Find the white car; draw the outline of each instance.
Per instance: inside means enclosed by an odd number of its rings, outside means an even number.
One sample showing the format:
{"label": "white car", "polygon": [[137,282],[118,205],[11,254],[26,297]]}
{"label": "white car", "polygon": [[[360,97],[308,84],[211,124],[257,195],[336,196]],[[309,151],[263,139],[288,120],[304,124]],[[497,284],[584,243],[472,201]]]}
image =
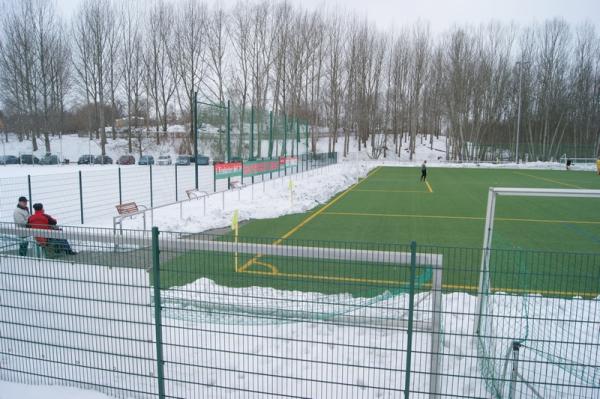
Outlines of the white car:
{"label": "white car", "polygon": [[172,160],[170,155],[162,155],[158,157],[157,161],[157,165],[170,165],[172,164]]}

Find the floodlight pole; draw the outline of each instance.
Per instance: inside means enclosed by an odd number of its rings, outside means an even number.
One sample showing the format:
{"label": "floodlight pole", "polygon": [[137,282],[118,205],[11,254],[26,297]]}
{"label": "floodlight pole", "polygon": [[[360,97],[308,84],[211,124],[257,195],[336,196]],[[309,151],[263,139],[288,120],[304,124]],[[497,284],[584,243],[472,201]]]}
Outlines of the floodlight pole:
{"label": "floodlight pole", "polygon": [[519,90],[518,111],[517,120],[516,139],[515,158],[517,165],[519,162],[519,149],[520,129],[522,98],[522,68],[523,64],[527,64],[530,62],[519,61],[515,64],[519,66]]}

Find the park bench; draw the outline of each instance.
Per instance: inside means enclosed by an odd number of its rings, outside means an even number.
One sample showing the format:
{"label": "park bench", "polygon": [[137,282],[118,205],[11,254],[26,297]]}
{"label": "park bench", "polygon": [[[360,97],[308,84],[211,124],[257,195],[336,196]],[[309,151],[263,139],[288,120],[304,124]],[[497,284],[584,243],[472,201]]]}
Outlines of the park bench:
{"label": "park bench", "polygon": [[122,224],[123,220],[128,218],[132,218],[140,214],[143,216],[143,225],[144,231],[146,228],[146,213],[147,207],[142,205],[138,205],[134,202],[130,202],[126,203],[123,203],[115,206],[119,215],[113,217],[113,231],[116,231],[116,226],[119,225],[120,232],[122,229]]}

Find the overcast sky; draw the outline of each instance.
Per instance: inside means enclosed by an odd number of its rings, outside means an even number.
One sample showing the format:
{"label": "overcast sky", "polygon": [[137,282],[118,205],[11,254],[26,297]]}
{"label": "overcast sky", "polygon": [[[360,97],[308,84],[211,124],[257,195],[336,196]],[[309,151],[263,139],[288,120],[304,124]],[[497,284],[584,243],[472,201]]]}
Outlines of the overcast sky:
{"label": "overcast sky", "polygon": [[[442,32],[455,24],[478,24],[492,20],[497,20],[507,22],[514,21],[521,25],[529,24],[560,16],[573,25],[588,20],[600,29],[600,0],[340,0],[291,0],[292,3],[311,9],[344,9],[365,17],[374,22],[382,29],[388,29],[412,23],[419,19],[430,22],[432,31],[436,33]],[[57,0],[57,5],[65,15],[70,15],[82,0]],[[238,0],[222,0],[218,3],[232,5]]]}

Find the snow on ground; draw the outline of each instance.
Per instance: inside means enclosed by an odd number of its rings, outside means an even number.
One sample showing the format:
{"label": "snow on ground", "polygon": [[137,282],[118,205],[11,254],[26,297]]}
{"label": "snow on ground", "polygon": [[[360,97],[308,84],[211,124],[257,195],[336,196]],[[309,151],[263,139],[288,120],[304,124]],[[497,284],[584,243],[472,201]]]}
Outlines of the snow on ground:
{"label": "snow on ground", "polygon": [[56,386],[34,385],[29,385],[0,381],[0,399],[13,399],[17,398],[22,399],[110,399],[110,397],[98,392],[79,389],[75,388]]}
{"label": "snow on ground", "polygon": [[[211,195],[206,200],[206,214],[204,214],[204,201],[200,199],[155,210],[152,215],[148,213],[153,219],[152,224],[164,231],[183,232],[198,232],[230,225],[234,211],[239,210],[239,220],[274,218],[283,215],[305,212],[328,201],[332,197],[356,182],[358,178],[366,175],[369,170],[376,166],[366,162],[343,163],[247,186],[239,190],[232,190]],[[142,228],[143,219],[138,217],[134,220],[126,220],[123,225],[127,228]],[[292,184],[292,192],[290,192],[290,180]]]}
{"label": "snow on ground", "polygon": [[[288,309],[325,315],[357,308],[360,315],[381,318],[406,317],[408,295],[384,296],[373,302],[352,296],[280,291],[262,287],[226,288],[206,279],[164,291],[163,334],[167,396],[187,398],[260,398],[258,392],[305,397],[396,398],[403,392],[407,334],[403,329],[336,325],[327,321],[299,322],[273,319],[272,313],[259,323],[226,312],[225,316],[214,309],[259,304],[273,310]],[[69,379],[78,381],[81,388],[94,384],[103,393],[122,396],[129,390],[146,393],[130,395],[136,398],[146,398],[156,394],[152,291],[145,270],[23,259],[19,262],[1,262],[2,273],[14,277],[1,279],[3,305],[21,309],[10,313],[11,328],[3,330],[0,336],[0,379],[31,384],[22,387],[0,381],[0,386],[18,393],[25,392],[32,399],[44,399],[59,394],[54,387],[33,387]],[[571,384],[566,397],[557,386],[543,387],[544,398],[580,397],[592,399],[596,390],[596,371],[577,367],[597,360],[597,323],[600,319],[600,301],[553,299],[531,296],[528,303],[529,324],[524,326],[522,297],[498,294],[489,298],[501,318],[488,320],[486,332],[498,338],[488,342],[487,350],[497,357],[487,369],[499,376],[508,369],[503,360],[515,337],[529,339],[521,354],[522,373],[537,382]],[[459,293],[443,295],[442,384],[444,394],[455,397],[487,397],[478,359],[477,339],[473,334],[477,304],[475,296]],[[415,392],[428,392],[430,340],[428,333],[416,332],[413,336],[413,373],[411,389]],[[416,321],[428,321],[431,298],[423,292],[415,298],[418,308],[414,315]],[[572,367],[566,370],[538,354],[537,348],[559,357]],[[202,313],[193,301],[213,304],[212,313]],[[505,392],[508,386],[498,380],[499,388]],[[589,390],[575,387],[589,383]]]}

